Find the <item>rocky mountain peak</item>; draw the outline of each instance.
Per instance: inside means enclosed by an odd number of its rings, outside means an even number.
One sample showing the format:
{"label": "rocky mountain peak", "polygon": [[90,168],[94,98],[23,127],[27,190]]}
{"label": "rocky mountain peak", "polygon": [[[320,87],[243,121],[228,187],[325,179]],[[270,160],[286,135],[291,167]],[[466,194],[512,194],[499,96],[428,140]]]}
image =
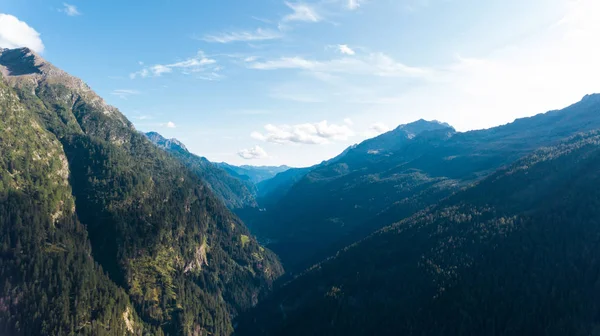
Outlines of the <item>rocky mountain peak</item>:
{"label": "rocky mountain peak", "polygon": [[17,48],[15,49],[0,49],[0,72],[9,85],[30,91],[32,95],[35,95],[36,88],[54,86],[58,85],[68,89],[68,93],[55,98],[60,100],[67,106],[72,106],[80,99],[85,101],[92,107],[102,112],[104,115],[113,117],[127,127],[132,127],[123,115],[114,107],[109,105],[88,86],[85,82],[78,78],[70,75],[66,72],[56,67],[35,52],[28,48]]}
{"label": "rocky mountain peak", "polygon": [[56,71],[57,69],[31,49],[24,47],[26,48],[10,49],[0,49],[0,70],[4,76],[18,76],[48,73],[52,71]]}
{"label": "rocky mountain peak", "polygon": [[188,150],[184,144],[175,138],[167,139],[157,132],[152,131],[145,133],[146,137],[155,144],[160,147],[165,149],[178,150],[182,150],[188,153]]}
{"label": "rocky mountain peak", "polygon": [[429,121],[422,119],[406,124],[398,126],[396,130],[402,130],[412,134],[416,135],[423,132],[449,128],[453,129],[453,127],[446,123],[435,120]]}

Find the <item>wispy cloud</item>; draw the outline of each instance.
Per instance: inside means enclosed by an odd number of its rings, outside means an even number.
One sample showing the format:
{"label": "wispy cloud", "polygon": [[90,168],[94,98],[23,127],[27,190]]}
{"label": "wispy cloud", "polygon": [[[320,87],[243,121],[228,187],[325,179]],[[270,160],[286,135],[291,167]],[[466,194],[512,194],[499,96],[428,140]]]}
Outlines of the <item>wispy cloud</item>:
{"label": "wispy cloud", "polygon": [[[177,127],[175,123],[171,121],[166,121],[168,122],[153,122],[151,123],[147,122],[143,122],[142,125],[153,128],[161,127],[164,128],[169,128],[173,129]],[[155,119],[154,116],[142,115],[133,118],[143,121],[148,120]]]}
{"label": "wispy cloud", "polygon": [[281,125],[277,126],[272,124],[268,124],[264,126],[266,132],[253,132],[251,135],[252,138],[263,141],[280,144],[326,144],[336,140],[343,141],[354,135],[354,131],[347,125],[330,124],[325,120],[317,123],[309,123],[293,125]]}
{"label": "wispy cloud", "polygon": [[237,154],[242,158],[248,160],[259,159],[263,159],[268,157],[268,155],[266,151],[261,147],[257,145],[255,147],[240,150]]}
{"label": "wispy cloud", "polygon": [[81,13],[77,8],[75,5],[72,5],[67,3],[63,3],[63,8],[60,9],[60,11],[68,15],[69,16],[77,16],[81,15]]}
{"label": "wispy cloud", "polygon": [[355,10],[359,8],[361,5],[363,1],[364,0],[347,0],[347,8],[351,10]]}
{"label": "wispy cloud", "polygon": [[[372,138],[378,136],[391,130],[392,129],[382,122],[378,122],[373,124],[372,124],[365,130],[360,133],[361,136],[365,138]],[[372,151],[374,152],[368,154],[378,154],[379,151]]]}
{"label": "wispy cloud", "polygon": [[259,28],[254,31],[243,31],[229,32],[217,34],[207,35],[201,39],[208,42],[222,43],[243,42],[251,42],[264,41],[278,39],[282,38],[283,36],[281,32],[273,30]]}
{"label": "wispy cloud", "polygon": [[408,0],[404,5],[404,10],[407,12],[411,13],[416,12],[431,5],[431,0]]}
{"label": "wispy cloud", "polygon": [[346,55],[351,55],[349,56],[355,55],[355,51],[349,47],[350,46],[344,44],[336,45],[339,52]]}
{"label": "wispy cloud", "polygon": [[154,116],[148,115],[135,115],[137,116],[133,116],[132,118],[138,120],[147,120],[154,119]]}
{"label": "wispy cloud", "polygon": [[311,60],[300,57],[285,57],[259,62],[252,62],[247,65],[250,69],[264,70],[293,69],[325,73],[333,73],[363,75],[369,75],[383,77],[426,77],[432,75],[432,70],[427,68],[414,67],[403,64],[382,53],[373,53],[361,58],[351,58],[347,57],[323,61]]}
{"label": "wispy cloud", "polygon": [[377,134],[381,134],[389,131],[390,129],[386,124],[379,122],[374,124],[369,127],[369,130],[374,132]]}
{"label": "wispy cloud", "polygon": [[11,15],[5,14],[0,14],[0,47],[7,48],[12,48],[27,47],[36,52],[44,52],[44,45],[40,37],[40,34],[26,23]]}
{"label": "wispy cloud", "polygon": [[254,16],[252,16],[252,20],[253,19],[266,24],[273,24],[276,23],[271,20],[260,17]]}
{"label": "wispy cloud", "polygon": [[314,6],[301,2],[294,3],[290,2],[286,2],[286,4],[292,11],[292,13],[286,15],[282,18],[282,22],[300,21],[303,22],[318,22],[322,20],[322,18]]}
{"label": "wispy cloud", "polygon": [[198,74],[198,78],[203,79],[212,80],[220,78],[219,72],[222,68],[216,65],[217,61],[214,59],[208,57],[201,51],[199,51],[196,56],[187,59],[183,61],[164,65],[160,64],[145,67],[138,71],[130,74],[130,79],[152,77],[160,77],[161,75],[170,73],[176,70],[184,74]]}
{"label": "wispy cloud", "polygon": [[116,89],[111,92],[111,94],[117,96],[122,99],[126,99],[131,96],[134,95],[138,95],[142,92],[136,90],[124,89]]}

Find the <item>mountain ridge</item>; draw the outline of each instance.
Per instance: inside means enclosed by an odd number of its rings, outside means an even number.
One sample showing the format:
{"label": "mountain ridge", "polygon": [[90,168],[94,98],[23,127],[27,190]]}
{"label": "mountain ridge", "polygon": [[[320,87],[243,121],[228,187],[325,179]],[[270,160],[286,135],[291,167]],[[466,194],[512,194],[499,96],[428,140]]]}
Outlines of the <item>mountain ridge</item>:
{"label": "mountain ridge", "polygon": [[207,159],[189,152],[183,143],[176,139],[167,139],[156,132],[148,132],[144,135],[157,146],[169,153],[182,162],[190,169],[196,173],[220,199],[224,202],[227,207],[233,210],[244,208],[256,208],[258,205],[256,201],[256,186],[251,182],[245,179],[240,178],[231,174],[217,164],[212,163]]}
{"label": "mountain ridge", "polygon": [[[3,256],[0,271],[1,292],[0,329],[7,334],[65,334],[76,333],[86,335],[232,333],[232,317],[253,305],[269,291],[273,281],[284,272],[276,256],[259,245],[241,221],[233,215],[193,171],[148,140],[115,108],[108,105],[82,81],[59,70],[26,49],[1,51],[0,64],[9,76],[1,75],[3,127],[0,149],[9,153],[7,160],[0,160],[0,195],[11,202],[1,202],[0,235]],[[42,146],[34,135],[23,141],[9,130],[16,129],[25,134],[41,133],[52,139],[54,146]],[[59,188],[48,177],[57,175],[66,177],[66,186]],[[40,72],[25,67],[19,76],[18,67],[32,63]],[[21,218],[36,224],[23,227]]]}
{"label": "mountain ridge", "polygon": [[249,314],[242,317],[238,331],[239,335],[301,335],[306,334],[351,335],[394,335],[399,334],[434,335],[492,334],[503,335],[521,334],[582,335],[593,333],[598,323],[597,287],[599,263],[592,256],[598,251],[598,191],[594,186],[600,177],[596,168],[600,161],[600,131],[576,134],[554,146],[540,149],[463,190],[459,190],[436,205],[424,209],[341,250],[335,255],[309,269],[282,287]]}
{"label": "mountain ridge", "polygon": [[[600,127],[600,95],[589,95],[580,101],[560,110],[551,111],[531,117],[518,119],[511,123],[484,130],[457,132],[438,123],[435,129],[410,138],[404,132],[400,133],[399,142],[387,142],[390,149],[385,154],[373,155],[369,154],[371,139],[365,141],[364,150],[358,151],[360,144],[341,158],[331,164],[319,165],[301,173],[302,177],[296,180],[269,205],[272,211],[256,214],[260,219],[242,215],[244,221],[259,223],[255,231],[282,259],[287,266],[288,271],[298,271],[365,235],[435,203],[460,188],[480,179],[542,146],[550,146],[562,139],[578,132],[590,131]],[[396,139],[392,131],[379,137]],[[310,251],[325,249],[314,257],[309,257]]]}
{"label": "mountain ridge", "polygon": [[181,150],[185,152],[190,152],[183,143],[175,138],[167,139],[157,132],[151,131],[144,134],[154,143],[166,149]]}

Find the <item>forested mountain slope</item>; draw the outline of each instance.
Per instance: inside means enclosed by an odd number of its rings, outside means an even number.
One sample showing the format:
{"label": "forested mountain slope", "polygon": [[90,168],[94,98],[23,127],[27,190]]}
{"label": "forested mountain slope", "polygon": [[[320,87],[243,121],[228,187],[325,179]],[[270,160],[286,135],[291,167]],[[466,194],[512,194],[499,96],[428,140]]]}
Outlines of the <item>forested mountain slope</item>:
{"label": "forested mountain slope", "polygon": [[600,260],[600,189],[600,131],[575,136],[555,147],[544,148],[506,168],[501,169],[473,186],[454,194],[438,204],[384,229],[341,251],[334,257],[314,267],[286,285],[242,319],[238,332],[242,335],[540,335],[596,335],[600,325]]}
{"label": "forested mountain slope", "polygon": [[294,185],[310,172],[322,166],[334,163],[343,157],[350,151],[356,147],[355,145],[349,147],[337,156],[333,158],[312,166],[297,168],[290,168],[277,174],[271,178],[263,181],[257,184],[257,200],[262,207],[270,208],[277,205],[281,198],[285,196]]}
{"label": "forested mountain slope", "polygon": [[219,198],[221,198],[230,209],[251,208],[257,207],[256,196],[256,185],[248,179],[234,176],[229,173],[219,165],[211,162],[205,158],[196,155],[188,151],[185,145],[175,139],[167,139],[155,132],[149,132],[145,134],[151,141],[171,154],[181,161],[201,178]]}
{"label": "forested mountain slope", "polygon": [[2,263],[0,271],[0,330],[9,335],[34,334],[75,334],[106,335],[141,334],[197,335],[202,334],[225,335],[232,332],[231,317],[254,304],[269,291],[272,281],[283,272],[274,254],[258,245],[245,227],[204,184],[196,174],[137,132],[118,110],[108,105],[80,80],[53,66],[28,49],[0,50],[1,91],[0,102],[2,117],[0,176]]}
{"label": "forested mountain slope", "polygon": [[421,120],[364,142],[348,150],[345,154],[332,162],[320,165],[309,171],[264,213],[256,233],[272,242],[269,246],[278,253],[287,266],[288,271],[297,271],[382,227],[393,223],[437,202],[462,187],[486,176],[495,170],[520,158],[538,148],[555,144],[562,139],[577,132],[600,128],[600,95],[589,95],[579,102],[565,109],[518,120],[510,124],[485,130],[458,133],[446,124]]}
{"label": "forested mountain slope", "polygon": [[34,113],[26,108],[20,101],[17,95],[0,80],[0,235],[1,242],[0,275],[0,335],[13,335],[37,333],[51,335],[65,334],[76,329],[81,335],[126,334],[129,328],[137,334],[143,328],[125,291],[111,282],[98,265],[90,258],[91,250],[85,226],[80,223],[75,212],[75,202],[69,182],[69,165],[61,144],[54,135],[44,130]]}

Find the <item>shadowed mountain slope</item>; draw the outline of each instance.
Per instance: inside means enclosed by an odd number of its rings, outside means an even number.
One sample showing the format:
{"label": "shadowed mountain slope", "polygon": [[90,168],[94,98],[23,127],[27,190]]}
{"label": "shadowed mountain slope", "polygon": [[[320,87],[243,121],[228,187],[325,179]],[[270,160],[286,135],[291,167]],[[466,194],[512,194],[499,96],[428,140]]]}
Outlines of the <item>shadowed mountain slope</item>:
{"label": "shadowed mountain slope", "polygon": [[119,335],[128,334],[205,334],[226,335],[232,332],[231,318],[254,304],[269,291],[272,281],[283,272],[275,255],[257,244],[242,222],[232,214],[195,173],[137,132],[129,121],[115,108],[108,105],[83,82],[56,68],[28,49],[0,50],[2,121],[0,175],[2,266],[0,270],[0,330],[9,335],[40,333],[53,334]]}
{"label": "shadowed mountain slope", "polygon": [[600,193],[596,187],[600,181],[600,133],[595,131],[573,137],[555,146],[542,149],[493,174],[474,185],[454,194],[432,207],[377,232],[340,252],[334,257],[315,266],[281,288],[268,300],[242,318],[237,334],[244,335],[502,335],[528,334],[545,335],[591,335],[597,333],[600,320],[598,298],[600,279],[600,263],[596,256],[600,251]]}

